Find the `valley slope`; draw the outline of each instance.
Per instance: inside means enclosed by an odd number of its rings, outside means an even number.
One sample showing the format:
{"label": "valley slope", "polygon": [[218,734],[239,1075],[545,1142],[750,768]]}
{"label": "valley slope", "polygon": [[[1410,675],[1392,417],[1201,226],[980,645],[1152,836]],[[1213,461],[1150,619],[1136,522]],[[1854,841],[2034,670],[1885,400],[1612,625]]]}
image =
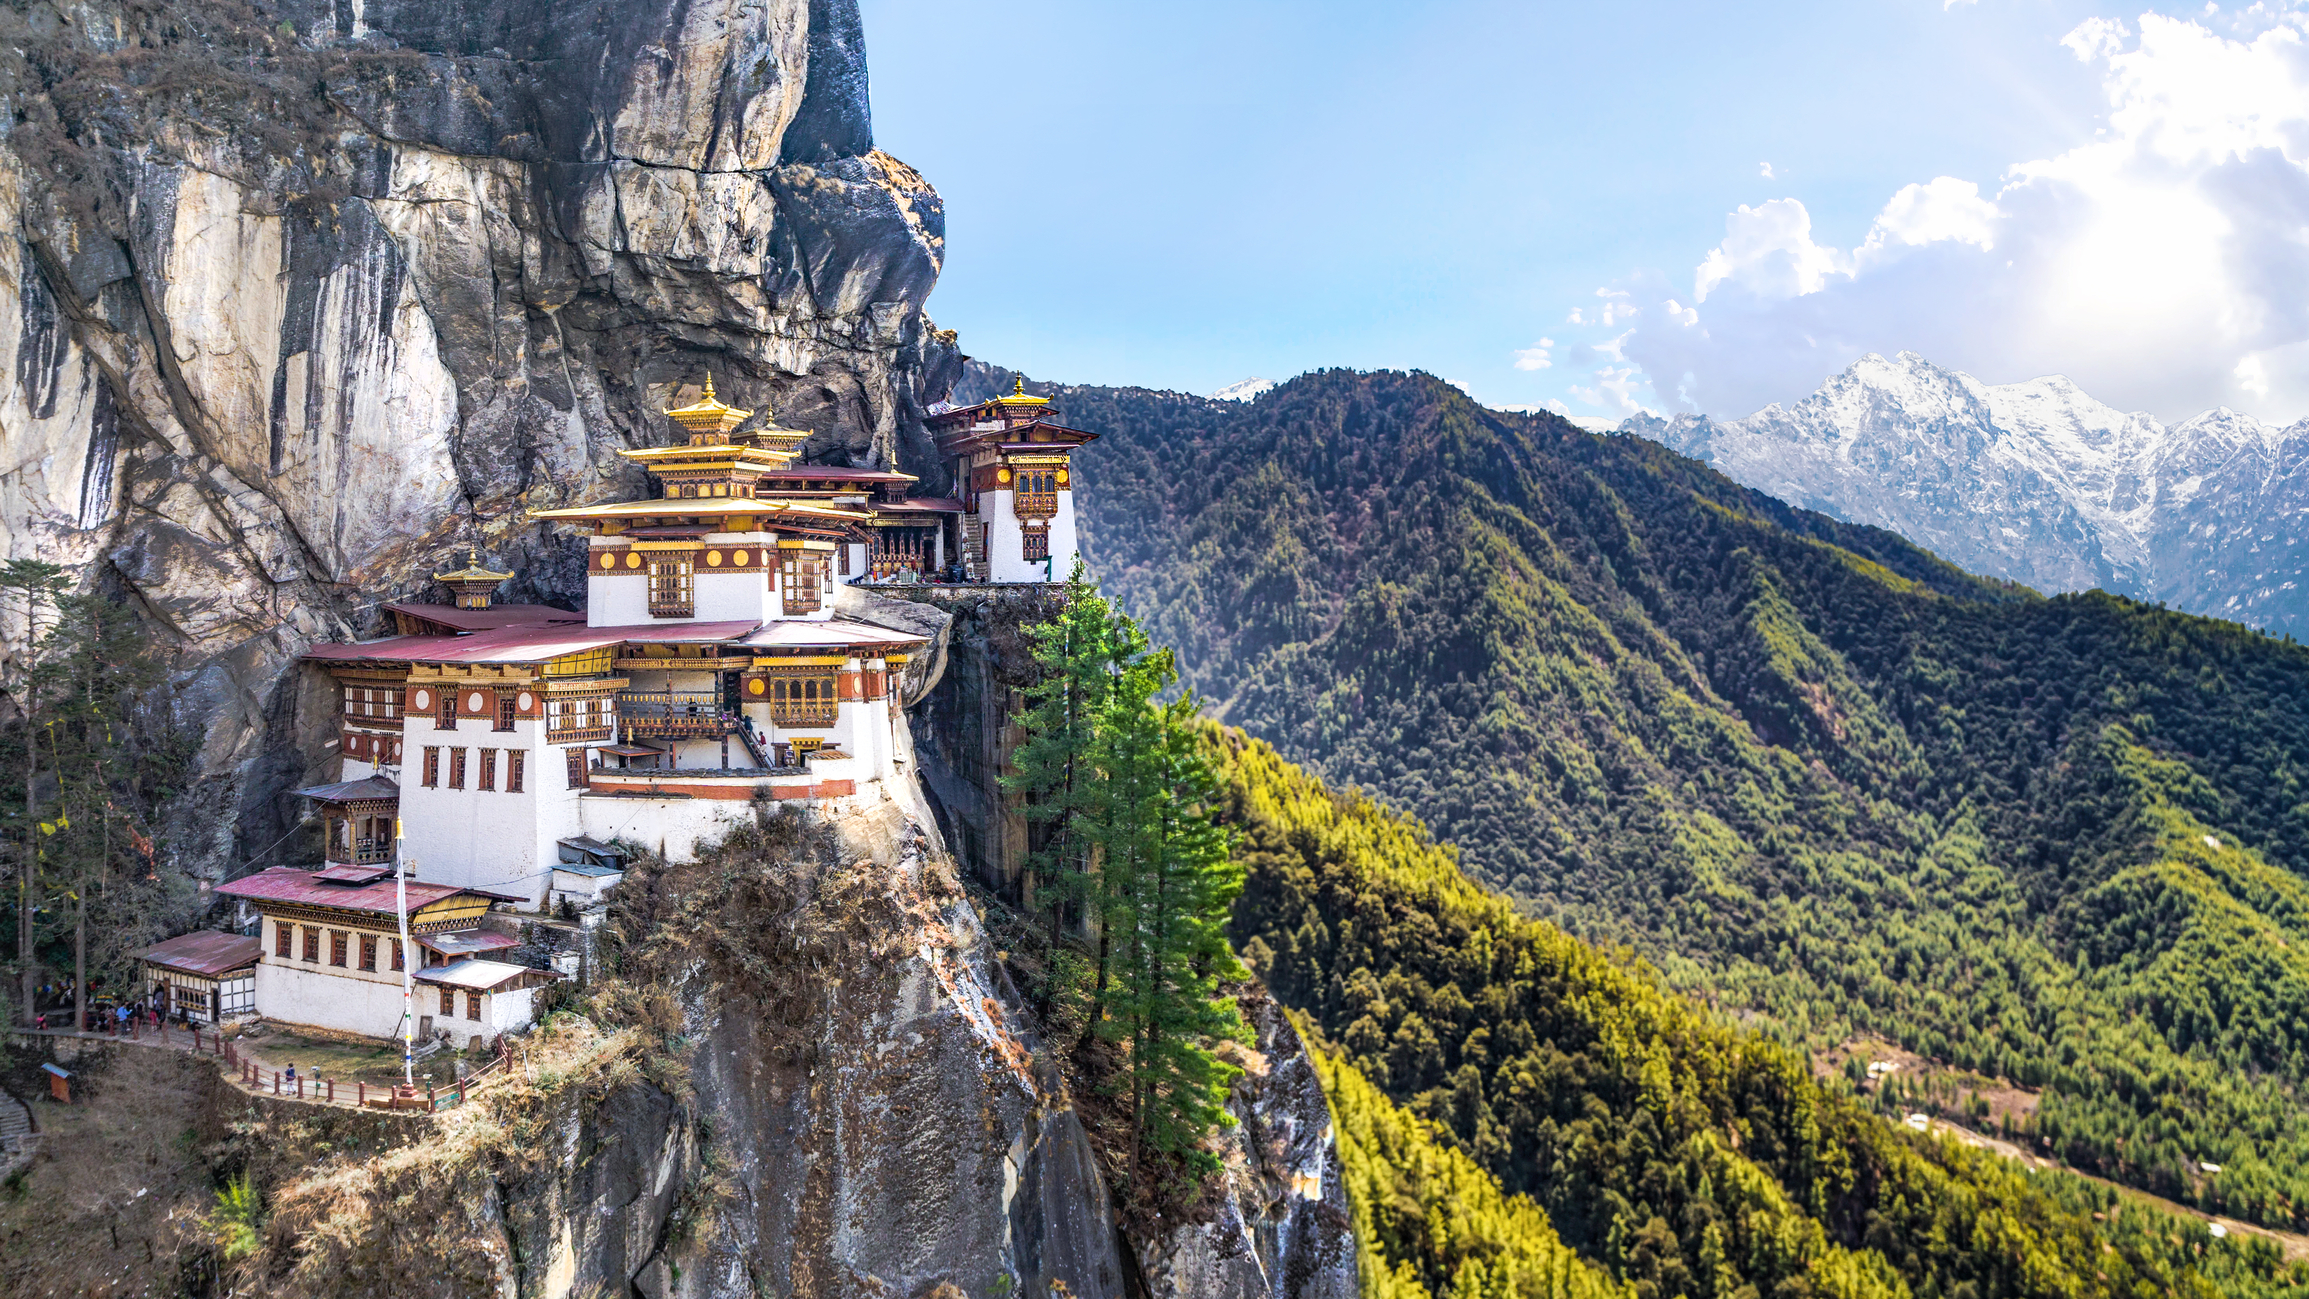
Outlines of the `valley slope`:
{"label": "valley slope", "polygon": [[2309,765],[2309,651],[2244,629],[2095,594],[2052,598],[1967,575],[1895,535],[1791,508],[1643,439],[1585,434],[1554,418],[1485,411],[1430,376],[1336,371],[1302,377],[1244,407],[1143,390],[1048,388],[1070,421],[1106,433],[1083,458],[1086,544],[1106,589],[1180,652],[1186,679],[1223,717],[1321,773],[1426,818],[1475,875],[1585,938],[1633,946],[1679,987],[1792,1043],[1823,1048],[1868,1033],[2044,1092],[2017,1135],[2086,1168],[2225,1212],[2279,1225],[2309,1220],[2309,1136],[2299,1120],[2309,1034],[2309,808],[2299,782]]}

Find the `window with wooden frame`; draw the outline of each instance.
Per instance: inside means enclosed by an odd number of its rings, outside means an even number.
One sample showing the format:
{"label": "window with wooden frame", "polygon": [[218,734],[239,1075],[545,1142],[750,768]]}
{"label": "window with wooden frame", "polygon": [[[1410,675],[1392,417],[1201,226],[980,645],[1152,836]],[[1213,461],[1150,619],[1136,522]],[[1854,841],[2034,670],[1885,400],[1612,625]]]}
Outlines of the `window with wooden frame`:
{"label": "window with wooden frame", "polygon": [[1022,469],[1018,471],[1014,489],[1014,512],[1020,517],[1048,517],[1057,513],[1057,472],[1055,468],[1037,469]]}
{"label": "window with wooden frame", "polygon": [[566,787],[572,789],[586,788],[588,772],[587,750],[580,748],[573,748],[566,751]]}
{"label": "window with wooden frame", "polygon": [[526,753],[520,750],[508,750],[507,755],[507,773],[505,791],[511,793],[523,792]]}
{"label": "window with wooden frame", "polygon": [[611,737],[610,732],[614,722],[610,701],[606,697],[549,699],[547,707],[547,739],[554,742],[607,742]]}
{"label": "window with wooden frame", "polygon": [[466,1018],[477,1022],[482,1019],[482,997],[479,992],[468,990],[466,994]]}
{"label": "window with wooden frame", "polygon": [[476,786],[478,790],[491,791],[495,789],[498,750],[491,748],[480,748],[478,752],[479,760]]}
{"label": "window with wooden frame", "polygon": [[387,939],[387,945],[390,952],[390,969],[397,972],[405,969],[405,946],[399,938],[395,937]]}
{"label": "window with wooden frame", "polygon": [[344,715],[348,718],[356,717],[389,720],[398,720],[402,713],[402,691],[396,688],[348,686],[344,688]]}
{"label": "window with wooden frame", "polygon": [[465,784],[467,749],[459,748],[450,749],[448,787],[452,789],[464,789]]}
{"label": "window with wooden frame", "polygon": [[360,961],[359,968],[364,971],[373,972],[377,970],[377,940],[375,935],[363,933],[360,938]]}
{"label": "window with wooden frame", "polygon": [[1035,528],[1022,531],[1022,558],[1028,562],[1043,561],[1050,559],[1049,533],[1047,529]]}
{"label": "window with wooden frame", "polygon": [[330,952],[329,965],[341,968],[347,966],[348,950],[348,935],[342,931],[331,931],[329,935]]}
{"label": "window with wooden frame", "polygon": [[503,732],[514,731],[517,715],[517,698],[513,692],[501,692],[496,697],[496,712],[494,729]]}
{"label": "window with wooden frame", "polygon": [[694,615],[694,561],[689,552],[673,553],[652,553],[648,566],[648,609],[652,617],[690,617]]}
{"label": "window with wooden frame", "polygon": [[837,666],[809,666],[763,668],[772,724],[783,726],[831,726],[838,717],[840,677]]}
{"label": "window with wooden frame", "polygon": [[838,575],[846,577],[851,574],[851,544],[846,542],[839,545],[836,550],[838,565]]}
{"label": "window with wooden frame", "polygon": [[303,945],[302,959],[307,962],[318,963],[320,959],[320,932],[318,928],[305,925],[302,929]]}
{"label": "window with wooden frame", "polygon": [[423,752],[423,761],[422,784],[426,787],[437,787],[439,783],[440,765],[440,748],[436,746],[425,746]]}
{"label": "window with wooden frame", "polygon": [[437,688],[436,696],[437,706],[435,713],[436,730],[456,730],[457,715],[456,700],[457,690],[453,687]]}
{"label": "window with wooden frame", "polygon": [[277,921],[275,925],[275,955],[282,959],[290,959],[292,955],[292,940],[293,926],[286,921]]}
{"label": "window with wooden frame", "polygon": [[445,986],[439,989],[439,1014],[443,1017],[455,1017],[455,991]]}
{"label": "window with wooden frame", "polygon": [[818,611],[822,607],[821,584],[825,557],[817,552],[789,549],[781,552],[781,603],[785,614],[792,615]]}

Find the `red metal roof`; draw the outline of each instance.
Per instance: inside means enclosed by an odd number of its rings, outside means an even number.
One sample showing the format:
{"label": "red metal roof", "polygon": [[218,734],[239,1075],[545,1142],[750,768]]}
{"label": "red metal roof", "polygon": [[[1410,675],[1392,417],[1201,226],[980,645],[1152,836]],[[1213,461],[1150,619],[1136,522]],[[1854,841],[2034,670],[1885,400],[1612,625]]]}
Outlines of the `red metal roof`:
{"label": "red metal roof", "polygon": [[817,480],[859,482],[914,482],[918,476],[890,471],[832,466],[789,466],[763,473],[760,479],[767,481]]}
{"label": "red metal roof", "polygon": [[[219,886],[216,892],[259,902],[269,901],[324,906],[387,915],[397,912],[397,884],[389,878],[363,885],[348,885],[321,880],[317,873],[289,867],[273,867],[254,875]],[[520,900],[479,890],[411,880],[407,885],[407,906],[412,912],[462,892],[497,900]]]}
{"label": "red metal roof", "polygon": [[514,604],[494,605],[484,609],[468,609],[450,605],[395,602],[380,606],[387,612],[402,613],[468,632],[486,630],[512,625],[558,622],[584,623],[585,614],[539,605]]}
{"label": "red metal roof", "polygon": [[262,954],[261,942],[258,938],[216,931],[196,931],[163,942],[144,951],[139,958],[145,962],[188,973],[213,978],[257,963]]}
{"label": "red metal roof", "polygon": [[420,945],[447,955],[461,956],[519,946],[519,940],[509,935],[490,930],[475,929],[417,935],[415,939]]}
{"label": "red metal roof", "polygon": [[319,802],[337,804],[370,801],[386,801],[397,800],[399,790],[396,782],[385,776],[369,776],[357,780],[304,788],[294,792],[299,796],[309,798]]}
{"label": "red metal roof", "polygon": [[452,637],[430,636],[393,637],[354,644],[319,644],[307,649],[302,657],[327,661],[389,661],[439,663],[531,663],[630,642],[663,644],[732,642],[746,636],[762,624],[752,621],[680,622],[593,628],[569,624],[513,626]]}

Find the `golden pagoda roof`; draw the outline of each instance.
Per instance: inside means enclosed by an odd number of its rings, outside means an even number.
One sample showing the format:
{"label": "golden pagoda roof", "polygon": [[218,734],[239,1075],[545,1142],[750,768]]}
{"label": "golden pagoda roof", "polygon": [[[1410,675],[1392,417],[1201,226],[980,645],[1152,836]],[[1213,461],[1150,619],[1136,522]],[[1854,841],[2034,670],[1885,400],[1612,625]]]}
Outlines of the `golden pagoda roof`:
{"label": "golden pagoda roof", "polygon": [[997,397],[994,401],[1006,407],[1015,406],[1045,406],[1050,404],[1050,398],[1035,396],[1026,393],[1023,386],[1023,376],[1018,376],[1015,380],[1014,393]]}
{"label": "golden pagoda roof", "polygon": [[[534,511],[527,516],[534,520],[565,521],[614,520],[657,517],[714,517],[729,518],[784,515],[837,522],[862,521],[869,517],[865,511],[839,508],[816,502],[769,498],[716,497],[712,498],[660,498]],[[753,529],[732,528],[728,531],[745,531]]]}
{"label": "golden pagoda roof", "polygon": [[465,569],[433,574],[434,579],[445,582],[503,582],[514,575],[510,572],[496,572],[482,567],[478,561],[477,546],[470,546],[469,551],[469,562]]}
{"label": "golden pagoda roof", "polygon": [[702,397],[692,405],[668,409],[663,412],[693,434],[725,434],[755,412],[729,406],[717,400],[710,370],[705,378]]}

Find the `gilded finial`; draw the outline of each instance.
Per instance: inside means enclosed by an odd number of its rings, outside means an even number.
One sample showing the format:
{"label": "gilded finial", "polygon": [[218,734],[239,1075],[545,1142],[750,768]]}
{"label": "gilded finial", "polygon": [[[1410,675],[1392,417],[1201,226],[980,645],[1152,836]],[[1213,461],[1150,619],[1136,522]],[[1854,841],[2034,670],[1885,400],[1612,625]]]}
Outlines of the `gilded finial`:
{"label": "gilded finial", "polygon": [[1021,396],[1025,395],[1023,376],[1021,375],[1015,377],[1014,395]]}
{"label": "gilded finial", "polygon": [[704,399],[709,401],[715,399],[715,388],[710,369],[705,377],[703,393]]}

